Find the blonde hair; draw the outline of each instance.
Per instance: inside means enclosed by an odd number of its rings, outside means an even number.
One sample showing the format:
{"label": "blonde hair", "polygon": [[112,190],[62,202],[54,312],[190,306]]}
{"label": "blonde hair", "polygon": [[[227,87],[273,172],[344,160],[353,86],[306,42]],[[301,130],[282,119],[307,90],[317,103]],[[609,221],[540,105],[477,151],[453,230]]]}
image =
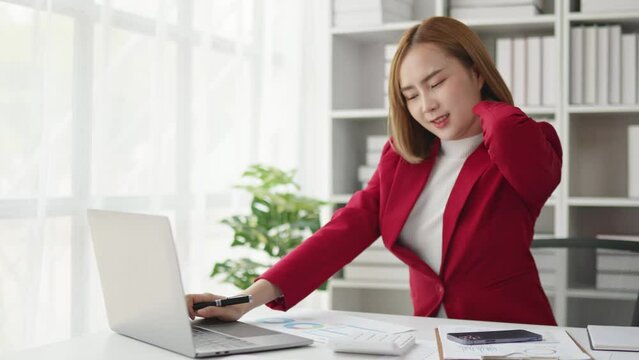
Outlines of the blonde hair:
{"label": "blonde hair", "polygon": [[432,17],[409,29],[402,36],[392,62],[389,78],[389,114],[388,127],[393,140],[393,148],[409,163],[418,163],[430,156],[430,150],[436,136],[427,130],[412,117],[407,108],[405,99],[400,89],[399,76],[399,67],[409,49],[415,44],[428,43],[436,44],[447,53],[457,59],[468,68],[473,68],[484,80],[484,84],[481,90],[481,100],[493,100],[513,104],[512,96],[501,76],[498,72],[492,59],[478,35],[460,21],[447,17]]}

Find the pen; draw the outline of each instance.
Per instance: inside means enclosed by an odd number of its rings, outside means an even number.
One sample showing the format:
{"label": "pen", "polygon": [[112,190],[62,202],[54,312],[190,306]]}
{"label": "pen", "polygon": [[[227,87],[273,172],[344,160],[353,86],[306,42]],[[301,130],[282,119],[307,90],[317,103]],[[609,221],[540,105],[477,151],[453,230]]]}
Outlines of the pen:
{"label": "pen", "polygon": [[215,300],[210,302],[199,302],[193,304],[193,309],[196,311],[209,306],[222,307],[230,305],[245,303],[250,303],[252,300],[252,296],[243,294],[242,295],[238,295]]}
{"label": "pen", "polygon": [[559,358],[555,356],[517,356],[517,357],[493,355],[483,355],[485,356],[481,356],[481,360],[558,360]]}

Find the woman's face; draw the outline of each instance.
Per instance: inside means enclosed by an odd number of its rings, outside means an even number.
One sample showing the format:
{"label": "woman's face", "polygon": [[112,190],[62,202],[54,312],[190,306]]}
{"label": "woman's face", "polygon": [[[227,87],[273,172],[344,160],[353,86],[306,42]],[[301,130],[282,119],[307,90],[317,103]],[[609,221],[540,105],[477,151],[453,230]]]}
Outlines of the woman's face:
{"label": "woman's face", "polygon": [[481,89],[484,83],[483,78],[475,71],[466,67],[456,58],[449,55],[438,46],[431,43],[421,43],[412,46],[408,51],[399,67],[399,77],[401,92],[406,100],[408,111],[422,126],[442,140],[457,140],[480,134],[482,130],[478,117],[472,112],[472,107],[481,100]]}

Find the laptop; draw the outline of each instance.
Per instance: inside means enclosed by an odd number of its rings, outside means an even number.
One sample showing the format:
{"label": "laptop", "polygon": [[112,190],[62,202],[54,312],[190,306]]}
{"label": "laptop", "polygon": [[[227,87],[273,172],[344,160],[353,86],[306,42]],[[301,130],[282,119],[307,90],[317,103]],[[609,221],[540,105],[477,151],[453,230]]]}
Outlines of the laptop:
{"label": "laptop", "polygon": [[202,319],[191,321],[188,316],[187,307],[169,219],[164,216],[147,215],[89,209],[87,213],[110,327],[114,332],[193,358],[227,355],[310,345],[312,340],[266,329],[241,322],[224,322],[213,319]]}

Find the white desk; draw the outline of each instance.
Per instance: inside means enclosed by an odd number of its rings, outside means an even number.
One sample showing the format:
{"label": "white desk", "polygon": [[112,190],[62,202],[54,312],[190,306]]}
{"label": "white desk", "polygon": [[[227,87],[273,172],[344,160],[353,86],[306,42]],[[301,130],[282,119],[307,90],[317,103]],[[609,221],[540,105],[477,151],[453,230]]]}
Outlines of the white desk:
{"label": "white desk", "polygon": [[[5,360],[45,359],[50,360],[89,359],[128,360],[150,359],[159,360],[182,360],[188,358],[114,333],[109,330],[104,331],[79,337],[66,341],[5,355],[0,359]],[[445,319],[349,312],[336,312],[352,315],[403,325],[416,329],[416,339],[435,340],[434,330],[438,325],[463,323],[467,325],[517,327],[516,325],[508,324]],[[309,347],[273,351],[226,357],[221,358],[236,360],[249,359],[271,359],[275,360],[288,359],[294,360],[333,359],[366,359],[371,357],[362,355],[335,353],[324,346],[315,344]],[[582,328],[565,328],[596,360],[639,360],[639,352],[603,352],[590,350],[586,330]],[[275,317],[282,316],[282,312],[261,309],[257,314],[249,314],[241,320],[249,321],[266,315]],[[526,329],[545,328],[542,326],[526,325]],[[286,314],[294,316],[297,310],[291,310]],[[392,357],[383,357],[390,360],[400,358]]]}

